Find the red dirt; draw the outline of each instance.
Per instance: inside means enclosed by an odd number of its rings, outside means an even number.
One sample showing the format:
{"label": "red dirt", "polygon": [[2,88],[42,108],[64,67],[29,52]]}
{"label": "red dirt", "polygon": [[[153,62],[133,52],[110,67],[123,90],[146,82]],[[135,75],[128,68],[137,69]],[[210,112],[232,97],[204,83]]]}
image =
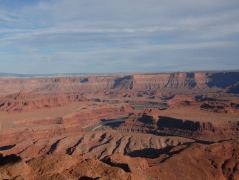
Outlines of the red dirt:
{"label": "red dirt", "polygon": [[74,179],[84,177],[107,179],[214,179],[238,179],[238,157],[239,117],[239,101],[237,85],[239,81],[239,72],[199,72],[197,73],[176,73],[121,75],[103,76],[75,77],[35,78],[0,78],[0,152],[3,156],[2,161],[20,157],[19,161],[0,165],[0,178],[51,179]]}

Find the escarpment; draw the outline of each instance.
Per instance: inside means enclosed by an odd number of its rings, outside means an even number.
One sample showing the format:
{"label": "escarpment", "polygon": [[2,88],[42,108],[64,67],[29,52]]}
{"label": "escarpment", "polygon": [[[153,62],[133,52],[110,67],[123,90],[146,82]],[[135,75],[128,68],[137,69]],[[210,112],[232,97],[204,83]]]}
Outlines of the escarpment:
{"label": "escarpment", "polygon": [[38,93],[53,93],[56,91],[59,93],[93,93],[109,91],[117,89],[118,90],[146,91],[148,90],[155,91],[162,90],[166,89],[172,91],[182,89],[186,90],[199,89],[205,89],[209,90],[214,88],[218,88],[224,90],[231,89],[235,90],[238,84],[239,78],[239,72],[225,72],[219,73],[197,72],[185,73],[182,72],[178,73],[172,73],[150,74],[119,75],[111,76],[100,76],[78,77],[69,77],[47,78],[23,79],[8,79],[0,78],[1,95],[18,93],[21,91],[25,92]]}
{"label": "escarpment", "polygon": [[0,179],[118,179],[185,179],[189,177],[207,179],[238,179],[238,157],[239,119],[238,72],[193,72],[187,73],[179,72],[177,73],[142,74],[119,74],[100,76],[93,75],[70,77],[24,78],[0,78],[0,162]]}
{"label": "escarpment", "polygon": [[176,118],[164,116],[159,116],[158,118],[145,114],[136,116],[125,122],[118,127],[119,130],[127,132],[138,132],[149,133],[159,135],[170,135],[184,137],[191,137],[199,140],[212,141],[222,139],[235,138],[239,138],[239,121],[232,122],[230,121],[224,122],[220,124],[211,122],[203,121],[196,121]]}
{"label": "escarpment", "polygon": [[238,93],[239,72],[225,72],[219,73],[194,72],[190,73],[175,73],[153,74],[144,74],[113,76],[101,76],[79,77],[69,77],[47,78],[23,79],[8,79],[0,78],[0,96],[2,96],[0,103],[0,110],[5,111],[9,111],[12,109],[18,111],[22,109],[28,109],[47,106],[57,106],[70,102],[79,101],[85,98],[84,96],[95,96],[93,95],[106,96],[131,97],[141,97],[143,96],[151,98],[160,97],[164,94],[201,93],[215,92],[223,93],[227,92],[232,93]]}

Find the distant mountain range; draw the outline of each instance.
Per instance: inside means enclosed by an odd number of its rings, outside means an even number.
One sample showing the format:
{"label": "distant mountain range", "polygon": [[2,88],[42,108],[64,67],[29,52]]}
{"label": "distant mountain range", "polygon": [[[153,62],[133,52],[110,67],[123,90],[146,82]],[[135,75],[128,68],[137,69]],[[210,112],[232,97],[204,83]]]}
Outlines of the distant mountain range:
{"label": "distant mountain range", "polygon": [[127,74],[131,74],[129,73],[62,73],[46,74],[25,74],[9,73],[1,73],[0,71],[0,77],[20,77],[24,78],[39,77],[63,77],[67,76],[65,77],[78,76],[105,76],[114,74],[116,75],[123,74],[121,75]]}
{"label": "distant mountain range", "polygon": [[0,72],[0,77],[16,77],[23,78],[40,77],[65,77],[90,76],[112,76],[117,75],[115,76],[121,75],[125,75],[142,74],[159,74],[183,72],[189,73],[202,72],[207,73],[226,72],[239,72],[239,68],[238,70],[221,70],[215,71],[217,70],[199,71],[182,71],[158,72],[131,72],[125,73],[127,72],[108,73],[61,73],[43,74],[29,74],[11,73],[6,73]]}

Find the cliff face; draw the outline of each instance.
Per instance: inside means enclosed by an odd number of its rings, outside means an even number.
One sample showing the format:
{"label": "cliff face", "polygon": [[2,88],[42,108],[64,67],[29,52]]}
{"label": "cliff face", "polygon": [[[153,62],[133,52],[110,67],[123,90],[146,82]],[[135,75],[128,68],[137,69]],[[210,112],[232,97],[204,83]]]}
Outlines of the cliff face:
{"label": "cliff face", "polygon": [[172,73],[170,74],[165,74],[145,75],[135,75],[133,76],[134,80],[134,89],[140,90],[143,89],[153,90],[162,89],[171,89],[186,88],[191,89],[195,87],[196,87],[196,82],[194,78],[194,73]]}
{"label": "cliff face", "polygon": [[174,95],[182,93],[186,94],[189,93],[197,93],[220,92],[239,93],[239,72],[224,72],[218,73],[197,72],[193,73],[175,73],[153,74],[146,74],[124,75],[100,76],[78,77],[66,77],[44,78],[27,78],[23,79],[19,78],[12,79],[0,78],[0,97],[2,96],[0,103],[0,110],[7,111],[13,109],[21,111],[21,110],[35,104],[40,107],[49,106],[56,106],[66,104],[70,102],[81,101],[86,96],[117,96],[121,97],[142,96],[146,96],[151,98],[160,97],[165,93],[169,93]]}
{"label": "cliff face", "polygon": [[213,87],[224,88],[230,87],[236,84],[238,84],[239,80],[239,73],[237,72],[222,72],[220,73],[214,73],[208,74],[208,80],[209,78],[208,85],[209,87]]}
{"label": "cliff face", "polygon": [[34,93],[92,93],[110,91],[118,90],[125,91],[153,91],[151,92],[167,90],[174,91],[183,90],[192,91],[196,89],[199,90],[211,90],[214,88],[220,89],[224,91],[229,91],[233,93],[239,93],[238,85],[239,81],[239,72],[224,72],[218,73],[196,72],[194,73],[175,73],[153,74],[139,74],[123,76],[101,76],[79,77],[66,77],[52,78],[18,79],[0,79],[0,89],[2,95],[7,94],[16,93],[20,91],[26,91]]}
{"label": "cliff face", "polygon": [[218,124],[212,123],[214,122],[209,122],[205,121],[205,122],[189,120],[185,119],[174,118],[165,116],[154,117],[147,114],[143,114],[138,116],[133,117],[128,121],[121,124],[117,129],[126,132],[138,132],[159,135],[171,135],[175,136],[192,138],[199,139],[205,141],[213,141],[221,139],[238,138],[239,126],[239,121],[231,122],[229,121]]}
{"label": "cliff face", "polygon": [[234,92],[232,93],[238,93],[239,72],[226,72],[216,73],[196,72],[194,73],[177,73],[165,74],[143,75],[135,75],[133,76],[134,82],[133,80],[134,84],[133,89],[138,90],[146,89],[151,90],[166,90],[164,89],[171,90],[171,91],[180,89],[189,90],[197,89],[200,90],[205,89],[209,90],[213,88],[218,88],[224,90],[230,90]]}

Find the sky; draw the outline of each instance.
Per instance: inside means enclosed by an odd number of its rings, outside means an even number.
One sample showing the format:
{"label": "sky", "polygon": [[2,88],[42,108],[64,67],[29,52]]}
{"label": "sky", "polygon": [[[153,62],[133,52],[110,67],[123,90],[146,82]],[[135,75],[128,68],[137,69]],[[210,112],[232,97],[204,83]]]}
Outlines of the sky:
{"label": "sky", "polygon": [[239,69],[239,0],[0,0],[0,72],[27,74],[76,73],[107,73],[130,72],[157,72],[211,70],[232,70]]}

